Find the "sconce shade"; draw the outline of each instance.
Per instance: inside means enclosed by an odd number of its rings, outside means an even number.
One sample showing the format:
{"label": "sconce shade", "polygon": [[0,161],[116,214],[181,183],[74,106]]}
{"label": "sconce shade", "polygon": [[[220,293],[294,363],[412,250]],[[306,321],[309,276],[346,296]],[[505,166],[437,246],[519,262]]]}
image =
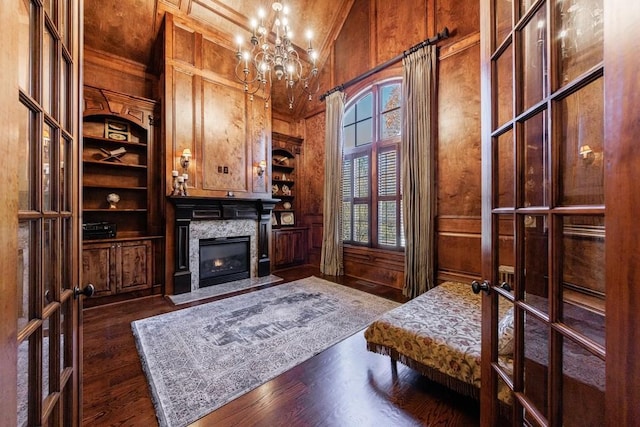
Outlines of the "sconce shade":
{"label": "sconce shade", "polygon": [[256,171],[258,176],[262,176],[266,170],[266,162],[265,160],[261,160],[258,164],[257,167],[257,171]]}
{"label": "sconce shade", "polygon": [[192,156],[191,152],[189,148],[184,148],[181,155],[180,162],[181,166],[186,170],[188,167]]}
{"label": "sconce shade", "polygon": [[582,145],[579,150],[579,154],[584,158],[587,158],[588,155],[593,152],[589,145]]}

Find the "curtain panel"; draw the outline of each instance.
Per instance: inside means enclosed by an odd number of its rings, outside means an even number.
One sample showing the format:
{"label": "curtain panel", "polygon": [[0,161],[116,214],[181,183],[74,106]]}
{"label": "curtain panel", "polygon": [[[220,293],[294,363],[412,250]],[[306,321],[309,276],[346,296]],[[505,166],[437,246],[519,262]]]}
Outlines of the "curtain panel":
{"label": "curtain panel", "polygon": [[323,234],[320,269],[323,274],[338,276],[343,275],[344,271],[343,264],[342,208],[342,160],[343,155],[342,142],[344,107],[344,92],[337,91],[326,97],[325,161],[323,220]]}
{"label": "curtain panel", "polygon": [[403,60],[403,103],[402,107],[403,127],[401,147],[402,167],[401,165],[404,227],[406,241],[405,256],[405,280],[402,293],[409,298],[414,298],[435,286],[434,278],[435,262],[435,168],[433,111],[435,103],[436,67],[436,46],[428,45],[408,54]]}

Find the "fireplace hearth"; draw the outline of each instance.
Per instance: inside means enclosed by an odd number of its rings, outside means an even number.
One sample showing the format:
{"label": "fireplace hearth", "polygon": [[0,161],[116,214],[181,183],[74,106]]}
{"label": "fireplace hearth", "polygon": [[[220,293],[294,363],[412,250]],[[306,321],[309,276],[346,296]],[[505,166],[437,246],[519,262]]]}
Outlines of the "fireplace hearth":
{"label": "fireplace hearth", "polygon": [[250,236],[242,236],[240,237],[228,237],[204,239],[199,239],[199,286],[200,288],[242,279],[250,277]]}

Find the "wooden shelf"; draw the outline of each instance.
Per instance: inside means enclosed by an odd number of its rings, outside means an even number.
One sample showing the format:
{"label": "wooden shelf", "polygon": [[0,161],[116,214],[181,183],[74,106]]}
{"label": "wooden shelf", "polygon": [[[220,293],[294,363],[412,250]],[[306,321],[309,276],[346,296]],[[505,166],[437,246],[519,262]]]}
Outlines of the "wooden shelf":
{"label": "wooden shelf", "polygon": [[275,168],[282,171],[287,171],[292,172],[295,168],[296,167],[285,165],[281,165],[273,163],[271,168]]}
{"label": "wooden shelf", "polygon": [[124,190],[143,191],[147,191],[147,187],[131,187],[127,186],[107,185],[92,184],[90,185],[86,185],[82,186],[85,188],[102,189],[107,189],[112,190],[110,189],[119,190]]}
{"label": "wooden shelf", "polygon": [[122,141],[100,137],[88,135],[84,135],[82,140],[87,141],[95,142],[96,145],[109,144],[114,146],[118,145],[128,147],[133,147],[143,149],[147,149],[147,144],[139,142],[127,141]]}
{"label": "wooden shelf", "polygon": [[85,212],[92,212],[113,213],[124,213],[141,212],[146,213],[148,209],[122,209],[118,208],[114,209],[108,208],[86,208],[82,210]]}
{"label": "wooden shelf", "polygon": [[275,179],[271,181],[273,182],[271,183],[276,184],[285,184],[291,186],[293,186],[295,183],[295,181],[287,180],[277,180]]}
{"label": "wooden shelf", "polygon": [[124,168],[143,169],[147,169],[147,165],[133,164],[122,163],[106,161],[82,160],[84,165],[91,165],[111,167]]}

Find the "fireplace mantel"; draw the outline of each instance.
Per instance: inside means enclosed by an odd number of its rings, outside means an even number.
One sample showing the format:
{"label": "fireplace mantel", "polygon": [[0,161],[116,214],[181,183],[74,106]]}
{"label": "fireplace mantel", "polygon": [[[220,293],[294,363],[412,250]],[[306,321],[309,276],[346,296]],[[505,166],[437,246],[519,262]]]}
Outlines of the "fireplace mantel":
{"label": "fireplace mantel", "polygon": [[257,240],[258,254],[258,277],[270,275],[269,232],[269,226],[271,219],[271,213],[278,199],[255,199],[228,197],[222,198],[183,196],[168,196],[169,201],[175,205],[175,252],[174,275],[174,294],[191,292],[191,272],[189,266],[189,255],[190,251],[189,244],[189,228],[191,221],[228,220],[254,220],[258,222],[258,236]]}

